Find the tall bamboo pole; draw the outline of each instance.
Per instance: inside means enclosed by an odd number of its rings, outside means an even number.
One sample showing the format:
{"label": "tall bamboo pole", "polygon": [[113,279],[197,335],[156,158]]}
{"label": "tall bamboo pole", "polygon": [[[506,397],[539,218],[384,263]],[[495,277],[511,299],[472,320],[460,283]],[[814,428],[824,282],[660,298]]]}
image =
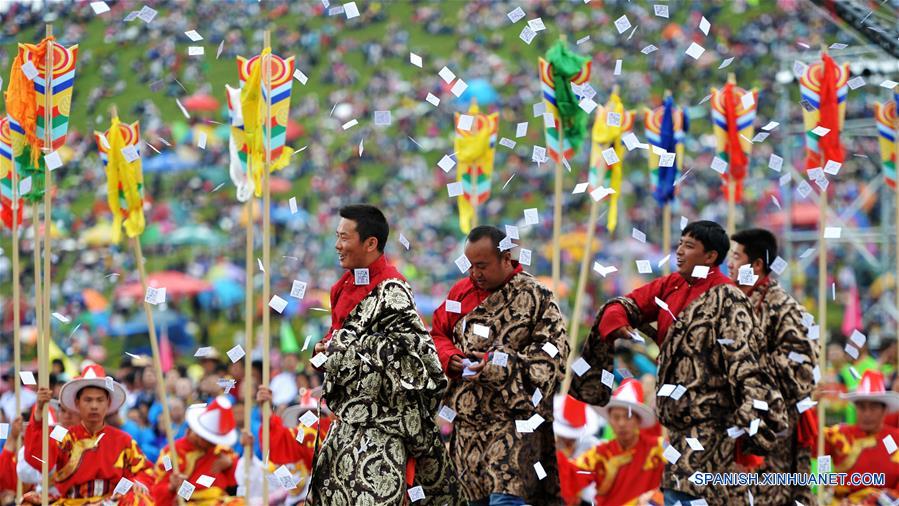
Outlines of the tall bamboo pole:
{"label": "tall bamboo pole", "polygon": [[[819,339],[820,343],[819,354],[821,358],[821,363],[826,369],[827,345],[827,303],[826,298],[827,250],[824,236],[828,204],[826,189],[822,189],[819,196],[818,255],[818,288],[817,313],[819,328]],[[824,431],[826,424],[825,416],[826,414],[824,398],[818,400],[817,408],[818,412],[818,457],[824,455]],[[822,503],[824,487],[818,486],[818,502]]]}
{"label": "tall bamboo pole", "polygon": [[[40,387],[49,388],[49,358],[50,322],[50,296],[51,286],[50,261],[52,256],[50,231],[52,220],[50,200],[51,196],[51,172],[44,162],[44,243],[42,272],[43,280],[42,297],[36,298],[35,303],[43,306],[41,326],[43,326],[39,341],[40,350],[39,359],[39,379]],[[46,155],[52,151],[52,102],[53,52],[54,42],[51,38],[53,34],[52,25],[48,24],[45,27],[45,37],[48,39],[47,43],[44,73],[44,125],[43,154]],[[49,404],[44,404],[42,415],[42,504],[47,504],[49,484],[49,429],[48,420]]]}
{"label": "tall bamboo pole", "polygon": [[[897,305],[897,309],[899,309],[899,191],[894,192],[896,208],[896,270],[894,283],[895,291],[895,301]],[[894,96],[896,117],[895,115],[894,142],[894,178],[899,172],[899,94]],[[893,383],[899,381],[899,316],[896,320],[896,378]],[[895,383],[892,389],[896,390]]]}
{"label": "tall bamboo pole", "polygon": [[[13,214],[11,231],[12,235],[13,291],[13,316],[14,332],[13,336],[14,346],[15,413],[17,417],[21,415],[22,408],[21,401],[21,383],[20,379],[21,365],[21,304],[20,281],[21,273],[19,252],[19,225],[18,218],[21,204],[19,200],[18,189],[18,173],[13,165],[11,169],[12,205]],[[16,472],[16,504],[21,504],[24,485]],[[14,448],[17,456],[21,443],[21,433],[16,440]]]}
{"label": "tall bamboo pole", "polygon": [[[262,340],[263,360],[262,383],[267,387],[270,383],[270,324],[271,308],[267,306],[271,295],[270,250],[270,224],[271,220],[270,211],[271,198],[270,183],[271,157],[271,85],[272,81],[271,64],[271,56],[270,52],[259,59],[263,66],[266,95],[265,117],[265,161],[262,178],[263,190],[263,263],[264,267],[263,280],[263,300],[266,305],[263,309],[263,323]],[[268,504],[269,500],[268,480],[266,474],[270,448],[270,433],[269,422],[271,414],[271,403],[266,402],[262,407],[262,440],[263,462],[263,504]],[[270,31],[266,30],[264,34],[264,48],[270,51]]]}
{"label": "tall bamboo pole", "polygon": [[[736,208],[736,200],[735,198],[736,186],[731,168],[733,162],[729,160],[728,175],[728,179],[727,183],[728,189],[727,204],[728,202],[727,223],[727,231],[728,235],[734,234],[735,230]],[[736,85],[735,73],[729,72],[727,82]],[[736,149],[742,149],[742,146],[737,146]]]}
{"label": "tall bamboo pole", "polygon": [[[246,202],[247,218],[246,245],[245,277],[245,340],[246,352],[244,360],[244,430],[250,430],[251,425],[252,409],[254,402],[252,379],[253,322],[253,276],[254,268],[253,264],[254,250],[253,238],[254,234],[253,206],[255,201],[251,191],[251,198]],[[249,444],[244,446],[245,466],[245,493],[248,502],[250,498],[250,487],[251,465],[253,461],[253,445]],[[251,177],[252,172],[248,170],[247,177]],[[248,164],[251,164],[252,157],[248,157]]]}
{"label": "tall bamboo pole", "polygon": [[[664,256],[670,255],[671,247],[671,203],[666,203],[663,208],[663,236],[662,245]],[[670,274],[670,257],[664,263],[662,268],[664,276]]]}

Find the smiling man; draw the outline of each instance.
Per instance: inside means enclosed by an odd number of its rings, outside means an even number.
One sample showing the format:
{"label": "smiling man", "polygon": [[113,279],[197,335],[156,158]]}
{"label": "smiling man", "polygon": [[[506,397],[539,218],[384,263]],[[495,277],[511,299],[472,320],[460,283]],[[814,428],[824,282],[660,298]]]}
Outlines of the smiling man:
{"label": "smiling man", "polygon": [[[315,347],[316,354],[325,353],[323,398],[337,419],[331,426],[313,465],[311,495],[318,506],[352,506],[362,504],[401,505],[408,491],[410,496],[422,494],[430,504],[457,504],[459,494],[457,481],[441,441],[435,419],[440,401],[447,384],[433,344],[416,309],[411,289],[404,278],[383,255],[390,228],[382,212],[371,205],[350,205],[341,209],[335,244],[341,267],[348,270],[331,289],[332,325],[327,337]],[[413,483],[407,487],[407,474]]]}
{"label": "smiling man", "polygon": [[[50,491],[52,505],[78,505],[98,503],[111,499],[121,505],[154,504],[148,492],[153,482],[151,466],[130,435],[105,423],[107,415],[115,413],[125,401],[126,394],[123,387],[106,375],[100,365],[88,365],[80,376],[66,383],[60,391],[60,402],[66,409],[78,411],[81,423],[69,427],[59,442],[50,438],[48,462],[54,471],[49,479],[53,485]],[[41,470],[41,417],[43,406],[51,401],[50,388],[39,388],[33,422],[27,425],[24,438],[24,451],[28,465]],[[123,496],[114,492],[123,477],[133,483],[131,490]],[[27,502],[41,504],[39,495],[33,492],[25,496]]]}
{"label": "smiling man", "polygon": [[[494,226],[479,226],[470,231],[465,248],[465,256],[471,264],[469,276],[457,282],[450,291],[445,303],[435,310],[432,333],[442,365],[451,382],[444,403],[455,412],[450,452],[467,498],[473,506],[513,506],[527,503],[545,505],[561,504],[553,428],[553,394],[564,375],[568,346],[564,322],[552,293],[511,258],[511,242],[504,242],[505,234]],[[473,362],[465,373],[466,360]]]}
{"label": "smiling man", "polygon": [[749,300],[719,268],[729,250],[729,239],[720,225],[709,221],[696,221],[685,226],[676,252],[678,272],[652,281],[623,297],[613,298],[601,308],[584,348],[583,357],[592,368],[573,379],[572,395],[591,404],[604,405],[609,402],[611,390],[602,380],[602,372],[612,370],[615,339],[631,339],[638,327],[659,343],[657,408],[659,420],[668,430],[670,444],[662,484],[666,505],[703,498],[711,506],[748,503],[747,487],[698,486],[689,480],[695,472],[735,472],[756,459],[746,458],[742,452],[769,453],[777,442],[777,434],[787,429],[785,405],[767,364],[764,337],[754,322]]}

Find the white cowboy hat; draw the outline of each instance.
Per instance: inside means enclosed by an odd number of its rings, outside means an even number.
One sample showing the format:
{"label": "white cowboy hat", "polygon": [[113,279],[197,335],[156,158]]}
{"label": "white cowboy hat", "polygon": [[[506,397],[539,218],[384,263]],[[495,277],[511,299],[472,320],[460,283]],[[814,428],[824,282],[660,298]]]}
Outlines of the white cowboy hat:
{"label": "white cowboy hat", "polygon": [[840,394],[840,397],[854,402],[861,401],[868,401],[879,402],[885,404],[887,412],[892,412],[899,411],[899,393],[885,390],[884,375],[879,371],[869,370],[864,372],[860,382],[855,392],[844,394]]}
{"label": "white cowboy hat", "polygon": [[597,432],[601,424],[601,420],[598,414],[586,404],[570,396],[563,396],[559,394],[554,396],[554,415],[553,428],[556,435],[563,438],[576,440],[593,435]]}
{"label": "white cowboy hat", "polygon": [[186,413],[186,420],[191,430],[205,440],[211,443],[231,448],[237,442],[238,436],[231,402],[227,396],[219,396],[207,405],[194,405],[189,407]]}
{"label": "white cowboy hat", "polygon": [[318,409],[318,402],[321,400],[321,411],[322,415],[331,414],[327,408],[323,399],[318,399],[314,394],[316,393],[320,396],[321,392],[320,389],[303,389],[301,394],[299,403],[285,408],[281,416],[282,422],[285,427],[292,428],[296,427],[299,423],[299,418],[308,411],[314,411]]}
{"label": "white cowboy hat", "polygon": [[648,428],[656,425],[656,418],[653,410],[644,404],[644,398],[642,384],[636,379],[630,378],[623,381],[613,394],[611,399],[606,406],[596,408],[600,415],[609,421],[609,409],[617,407],[628,408],[640,418],[640,428]]}
{"label": "white cowboy hat", "polygon": [[84,368],[81,375],[69,381],[62,386],[59,394],[60,402],[66,409],[78,411],[75,400],[78,394],[81,390],[87,387],[93,387],[105,390],[109,393],[110,405],[106,415],[117,412],[124,403],[126,399],[126,392],[123,386],[106,375],[104,368],[96,364],[91,364]]}

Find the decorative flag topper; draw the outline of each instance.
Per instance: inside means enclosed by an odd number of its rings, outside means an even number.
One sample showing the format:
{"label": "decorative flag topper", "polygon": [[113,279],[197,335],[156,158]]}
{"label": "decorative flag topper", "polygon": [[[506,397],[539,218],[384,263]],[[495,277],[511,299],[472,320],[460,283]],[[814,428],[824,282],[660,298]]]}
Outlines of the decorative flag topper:
{"label": "decorative flag topper", "polygon": [[474,101],[467,112],[474,118],[472,127],[466,130],[459,127],[460,112],[455,114],[455,130],[454,149],[458,160],[457,179],[461,184],[463,193],[459,197],[459,220],[460,230],[465,234],[470,232],[475,215],[475,208],[486,203],[490,195],[497,134],[499,113],[481,114],[477,105]]}

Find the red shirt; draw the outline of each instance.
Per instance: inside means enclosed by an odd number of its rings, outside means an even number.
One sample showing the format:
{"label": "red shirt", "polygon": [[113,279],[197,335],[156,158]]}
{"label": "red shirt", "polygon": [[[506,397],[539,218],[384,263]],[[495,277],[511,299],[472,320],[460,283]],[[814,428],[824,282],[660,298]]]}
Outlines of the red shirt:
{"label": "red shirt", "polygon": [[662,457],[663,450],[660,438],[642,430],[636,444],[631,449],[623,450],[617,439],[602,443],[578,457],[574,462],[575,466],[581,470],[590,472],[590,481],[596,482],[597,492],[594,504],[598,506],[607,505],[623,505],[645,493],[660,488],[665,461]]}
{"label": "red shirt", "polygon": [[369,283],[365,285],[356,285],[354,271],[349,270],[332,286],[330,296],[332,312],[332,325],[323,341],[329,340],[333,332],[341,328],[345,320],[356,306],[373,290],[382,282],[388,279],[398,279],[406,282],[405,277],[391,264],[387,261],[386,256],[382,255],[368,266],[369,276]]}
{"label": "red shirt", "polygon": [[[154,482],[150,464],[130,435],[119,429],[105,425],[96,433],[90,433],[82,423],[69,428],[61,443],[49,439],[48,456],[49,467],[55,470],[52,479],[61,497],[98,499],[110,497],[121,478],[126,478],[134,482],[140,482],[150,490]],[[41,423],[28,423],[24,438],[25,457],[29,465],[41,470],[42,432]],[[136,491],[132,487],[130,495]]]}
{"label": "red shirt", "polygon": [[[891,435],[895,443],[899,443],[899,429],[884,425],[879,433],[875,435],[868,435],[856,425],[841,424],[825,428],[825,454],[831,455],[833,462],[833,472],[858,473],[883,473],[885,477],[885,488],[895,491],[899,491],[899,452],[888,454],[883,439]],[[849,494],[868,488],[862,485],[854,486],[837,486],[835,492],[836,497],[843,497]]]}
{"label": "red shirt", "polygon": [[[269,460],[276,465],[301,463],[307,470],[311,470],[315,442],[316,428],[310,428],[300,425],[294,428],[286,428],[279,416],[273,414],[270,419],[270,449]],[[320,421],[321,429],[320,440],[324,440],[330,425],[330,419],[324,416]],[[298,440],[298,433],[304,434],[302,440]],[[261,440],[261,428],[258,436]]]}
{"label": "red shirt", "polygon": [[[208,450],[202,450],[196,447],[186,436],[175,441],[180,470],[196,488],[191,497],[191,502],[210,501],[228,496],[226,489],[237,486],[235,475],[235,469],[239,458],[232,449],[221,446],[216,446]],[[151,492],[157,505],[174,505],[177,501],[177,489],[173,491],[169,488],[170,482],[170,474],[174,470],[166,471],[163,461],[164,457],[172,454],[168,445],[163,448],[155,468],[156,480]],[[212,466],[223,455],[230,459],[230,464],[226,469],[213,473]],[[215,479],[211,486],[207,488],[197,484],[197,480],[204,474]]]}
{"label": "red shirt", "polygon": [[[688,280],[678,273],[659,278],[634,290],[625,296],[635,301],[641,312],[643,323],[658,321],[656,342],[661,345],[669,328],[674,322],[672,315],[677,315],[694,300],[715,286],[723,284],[733,284],[732,280],[721,273],[719,267],[711,267],[707,277]],[[611,333],[630,324],[624,307],[620,304],[614,304],[607,308],[599,325],[600,334],[604,339]],[[667,303],[669,311],[664,310],[655,302],[656,297]]]}
{"label": "red shirt", "polygon": [[[446,303],[441,304],[435,311],[433,316],[431,333],[442,368],[446,372],[451,357],[455,355],[464,355],[455,344],[453,330],[458,321],[477,307],[491,294],[502,287],[502,285],[495,290],[485,290],[478,288],[470,276],[458,281],[451,289],[446,300],[458,301],[461,305],[461,313],[451,313],[446,311]],[[514,276],[523,271],[522,267],[517,261],[513,261],[514,270],[503,284],[508,283]]]}
{"label": "red shirt", "polygon": [[0,491],[7,490],[16,490],[16,478],[17,474],[16,467],[16,461],[14,452],[4,449],[0,453]]}

